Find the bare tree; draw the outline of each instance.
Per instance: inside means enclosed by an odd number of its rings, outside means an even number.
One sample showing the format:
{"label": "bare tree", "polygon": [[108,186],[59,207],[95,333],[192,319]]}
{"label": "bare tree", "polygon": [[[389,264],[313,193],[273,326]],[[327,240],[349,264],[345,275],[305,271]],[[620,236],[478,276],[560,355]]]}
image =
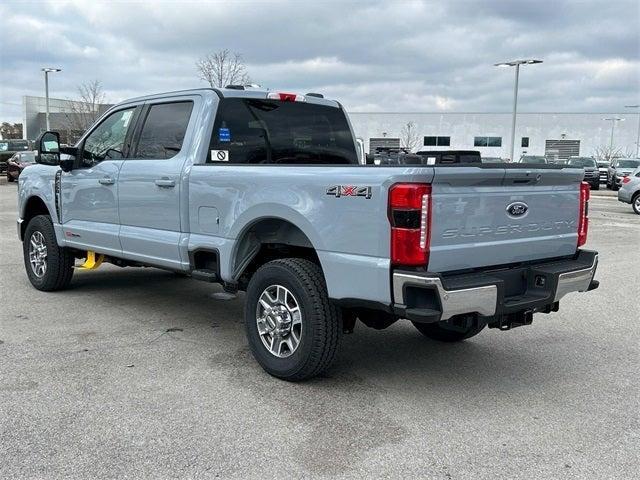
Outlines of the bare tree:
{"label": "bare tree", "polygon": [[400,134],[400,138],[401,146],[411,152],[420,145],[420,137],[416,129],[415,122],[410,121],[402,127]]}
{"label": "bare tree", "polygon": [[3,122],[0,126],[0,138],[5,139],[23,139],[23,127],[22,123],[14,123],[12,124],[8,122]]}
{"label": "bare tree", "polygon": [[201,79],[209,83],[212,88],[222,88],[228,85],[245,85],[250,83],[250,78],[246,70],[246,66],[241,54],[231,52],[227,49],[223,49],[207,55],[196,62],[196,66]]}
{"label": "bare tree", "polygon": [[100,80],[94,80],[80,84],[77,88],[78,99],[70,102],[70,113],[67,117],[68,123],[71,130],[83,132],[91,126],[97,119],[101,113],[100,106],[104,104],[106,99]]}
{"label": "bare tree", "polygon": [[593,149],[593,157],[599,160],[603,160],[609,162],[616,158],[620,158],[625,157],[627,152],[623,152],[622,148],[614,146],[612,147],[608,145],[603,145],[597,146]]}

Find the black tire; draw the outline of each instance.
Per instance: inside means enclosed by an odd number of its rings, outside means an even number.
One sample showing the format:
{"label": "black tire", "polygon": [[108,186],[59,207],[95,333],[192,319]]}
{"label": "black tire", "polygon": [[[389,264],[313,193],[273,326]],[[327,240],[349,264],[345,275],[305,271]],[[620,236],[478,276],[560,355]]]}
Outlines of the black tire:
{"label": "black tire", "polygon": [[592,185],[592,190],[598,190],[600,189],[600,185],[598,184],[594,184],[596,185]]}
{"label": "black tire", "polygon": [[7,181],[10,182],[14,182],[14,180],[12,176],[8,173],[7,174]]}
{"label": "black tire", "polygon": [[636,214],[640,215],[640,202],[638,201],[640,198],[640,193],[637,193],[633,196],[632,201],[632,206],[633,210]]}
{"label": "black tire", "polygon": [[[245,324],[248,343],[255,358],[265,371],[271,375],[289,381],[300,381],[316,376],[328,368],[335,358],[342,333],[342,320],[340,309],[330,302],[323,274],[319,266],[307,260],[295,258],[273,260],[258,269],[249,282],[246,294],[245,311]],[[271,352],[263,342],[263,338],[258,331],[258,303],[265,290],[278,285],[289,290],[298,304],[301,312],[301,322],[297,347],[286,357],[282,358]]]}
{"label": "black tire", "polygon": [[620,189],[619,188],[615,182],[613,182],[612,185],[611,189],[612,191],[616,191]]}
{"label": "black tire", "polygon": [[[26,272],[31,284],[37,289],[43,291],[52,291],[61,290],[67,287],[71,281],[75,259],[72,253],[66,249],[59,247],[56,240],[55,233],[50,217],[46,215],[38,215],[29,222],[25,231],[25,235],[23,243],[23,254]],[[29,254],[31,242],[38,233],[41,235],[42,243],[46,249],[46,260],[45,269],[42,275],[37,274],[31,264]]]}
{"label": "black tire", "polygon": [[472,337],[478,334],[484,329],[485,325],[483,324],[478,325],[474,324],[465,330],[455,330],[443,327],[446,322],[442,322],[428,323],[422,323],[412,322],[418,331],[427,337],[434,340],[445,342],[458,342]]}

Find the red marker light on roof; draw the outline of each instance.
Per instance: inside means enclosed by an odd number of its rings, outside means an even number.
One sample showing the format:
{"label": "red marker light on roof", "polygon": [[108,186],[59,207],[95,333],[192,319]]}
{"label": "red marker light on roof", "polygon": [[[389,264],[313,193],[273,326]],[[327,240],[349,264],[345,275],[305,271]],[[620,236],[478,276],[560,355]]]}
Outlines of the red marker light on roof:
{"label": "red marker light on roof", "polygon": [[304,96],[299,94],[291,93],[271,92],[266,95],[268,99],[284,101],[295,102],[303,102],[306,100]]}

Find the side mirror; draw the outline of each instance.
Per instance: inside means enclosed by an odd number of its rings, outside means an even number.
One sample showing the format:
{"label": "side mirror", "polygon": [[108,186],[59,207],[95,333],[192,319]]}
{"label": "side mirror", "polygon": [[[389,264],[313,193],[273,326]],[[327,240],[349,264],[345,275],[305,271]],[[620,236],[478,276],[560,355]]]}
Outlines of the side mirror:
{"label": "side mirror", "polygon": [[50,131],[47,131],[40,135],[36,141],[36,148],[37,154],[36,159],[37,163],[48,165],[58,165],[60,162],[60,148],[59,133]]}

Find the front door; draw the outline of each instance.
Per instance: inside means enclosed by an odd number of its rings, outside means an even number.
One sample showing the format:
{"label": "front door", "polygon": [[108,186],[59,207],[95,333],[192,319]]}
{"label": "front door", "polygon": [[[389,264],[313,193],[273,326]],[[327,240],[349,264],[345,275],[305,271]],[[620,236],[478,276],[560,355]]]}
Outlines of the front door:
{"label": "front door", "polygon": [[119,224],[117,186],[117,181],[120,169],[128,148],[127,142],[129,131],[133,128],[134,106],[117,111],[111,114],[95,127],[82,143],[79,150],[79,158],[73,171],[61,173],[60,184],[61,221],[67,244],[84,250],[92,250],[102,253],[119,255],[121,251],[119,236]]}
{"label": "front door", "polygon": [[182,229],[180,212],[181,174],[187,155],[184,143],[193,106],[193,100],[183,98],[173,101],[147,104],[141,114],[142,126],[134,136],[131,158],[124,162],[118,178],[119,211],[121,227],[120,238],[124,257],[153,265],[181,269],[183,265],[179,246]]}

